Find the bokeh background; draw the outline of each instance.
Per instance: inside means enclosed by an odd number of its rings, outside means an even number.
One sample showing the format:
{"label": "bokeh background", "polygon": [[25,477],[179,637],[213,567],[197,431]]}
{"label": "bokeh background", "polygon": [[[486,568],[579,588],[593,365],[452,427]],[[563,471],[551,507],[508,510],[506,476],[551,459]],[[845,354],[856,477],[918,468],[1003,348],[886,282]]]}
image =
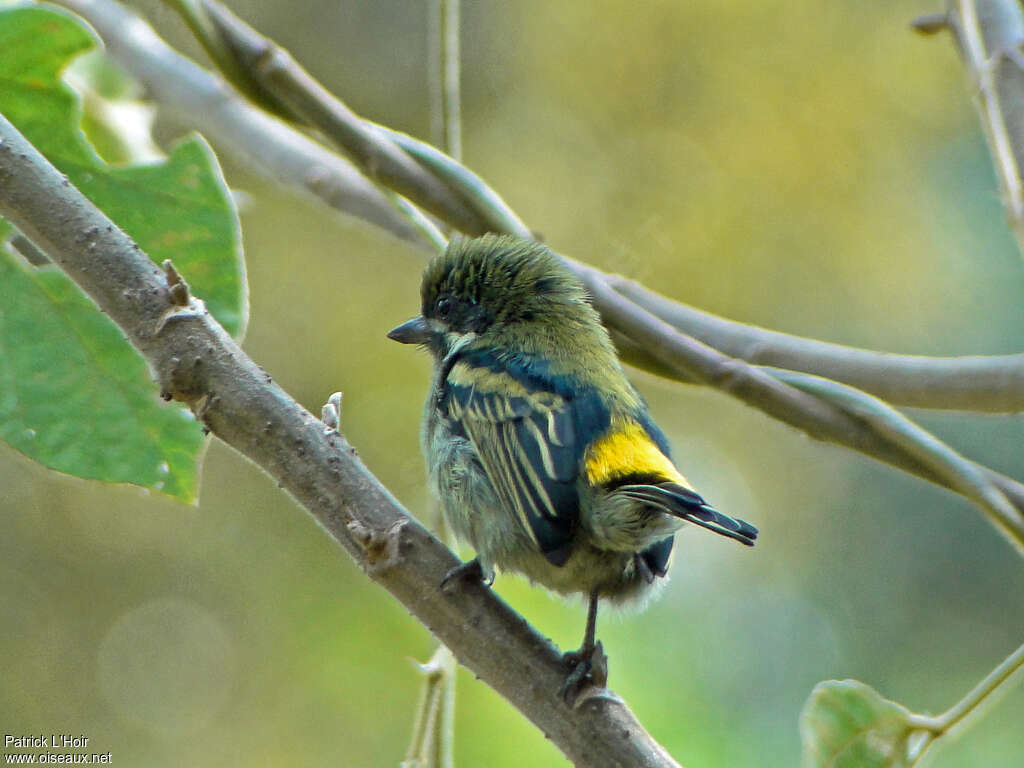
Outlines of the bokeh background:
{"label": "bokeh background", "polygon": [[[604,269],[625,273],[675,298],[732,318],[794,333],[893,351],[940,354],[1017,352],[1024,332],[1024,264],[1005,228],[993,175],[960,64],[949,38],[923,39],[907,30],[911,17],[940,9],[938,1],[557,2],[466,2],[463,9],[465,157],[552,246]],[[387,593],[374,586],[299,508],[248,462],[214,441],[206,454],[199,507],[189,508],[129,487],[104,487],[47,472],[8,448],[0,448],[0,730],[15,734],[74,732],[122,766],[394,766],[403,756],[420,683],[412,661],[429,658],[434,640]],[[844,450],[818,443],[720,394],[633,374],[689,477],[717,507],[758,524],[763,537],[751,552],[693,530],[680,536],[669,588],[644,614],[603,615],[598,629],[610,656],[612,684],[654,734],[687,767],[798,765],[798,713],[813,685],[822,679],[856,677],[915,710],[937,712],[949,706],[1024,639],[1023,563],[973,508],[960,498]],[[415,312],[422,255],[392,238],[268,182],[218,149],[230,184],[247,195],[242,217],[252,312],[245,348],[290,392],[314,412],[333,390],[345,391],[343,429],[369,466],[416,516],[430,515],[416,433],[429,372],[426,357],[384,339],[386,331]],[[289,49],[360,114],[418,135],[429,132],[425,4],[396,0],[235,0],[230,7]],[[563,765],[561,754],[495,694],[460,670],[456,720],[458,766]],[[935,768],[1024,765],[1024,691],[1017,688],[932,760]],[[974,459],[1024,479],[1023,418],[918,413],[914,416]],[[578,643],[586,612],[507,576],[494,587],[538,628],[567,649]],[[137,3],[168,40],[199,57],[176,18],[154,1]],[[181,116],[164,113],[158,135],[168,142],[190,125]]]}

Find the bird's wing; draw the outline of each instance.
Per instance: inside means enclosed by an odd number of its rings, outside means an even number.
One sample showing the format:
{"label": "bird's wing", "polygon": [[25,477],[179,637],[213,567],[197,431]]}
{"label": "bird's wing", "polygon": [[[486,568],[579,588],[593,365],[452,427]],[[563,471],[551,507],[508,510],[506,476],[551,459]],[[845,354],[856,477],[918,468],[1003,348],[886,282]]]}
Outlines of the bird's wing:
{"label": "bird's wing", "polygon": [[462,355],[448,375],[440,401],[442,412],[471,441],[497,495],[507,510],[512,511],[551,564],[562,566],[569,557],[572,535],[580,513],[577,481],[583,454],[590,438],[607,427],[609,416],[596,393],[549,374],[544,366],[512,358],[501,359],[490,353],[480,352]]}

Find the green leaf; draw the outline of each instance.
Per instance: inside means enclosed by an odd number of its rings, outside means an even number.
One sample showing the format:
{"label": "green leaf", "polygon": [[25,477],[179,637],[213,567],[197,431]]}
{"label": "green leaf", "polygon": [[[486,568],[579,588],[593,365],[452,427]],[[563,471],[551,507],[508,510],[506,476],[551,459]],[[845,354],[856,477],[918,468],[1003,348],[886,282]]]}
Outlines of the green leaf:
{"label": "green leaf", "polygon": [[198,135],[178,145],[164,163],[126,167],[106,165],[86,140],[80,128],[81,110],[78,96],[60,79],[60,74],[74,56],[96,45],[90,33],[77,19],[57,9],[28,6],[0,11],[0,110],[70,181],[132,237],[158,263],[169,257],[219,322],[235,336],[243,330],[246,308],[237,214],[211,150]]}
{"label": "green leaf", "polygon": [[821,682],[815,687],[804,707],[800,720],[804,768],[901,768],[908,765],[908,739],[913,731],[910,721],[910,714],[903,706],[884,698],[870,686],[855,680]]}
{"label": "green leaf", "polygon": [[[203,442],[199,426],[183,408],[161,404],[145,363],[111,322],[61,273],[51,266],[35,270],[9,249],[0,258],[0,438],[49,467],[82,477],[139,484],[190,502],[196,498],[197,464]],[[72,58],[96,45],[91,33],[77,18],[52,7],[29,5],[0,9],[0,111],[86,195],[136,241],[157,262],[170,257],[198,297],[233,335],[241,335],[247,315],[246,296],[237,214],[212,152],[201,138],[194,137],[178,145],[164,162],[135,166],[111,166],[103,162],[82,134],[80,99],[59,77]],[[10,229],[0,222],[0,237]]]}
{"label": "green leaf", "polygon": [[0,261],[0,281],[4,298],[0,314],[0,437],[16,449],[50,467],[85,478],[114,482],[129,482],[154,489],[188,502],[196,499],[197,459],[204,439],[189,410],[160,403],[143,360],[125,341],[119,329],[72,283],[53,267],[37,270],[4,257]]}

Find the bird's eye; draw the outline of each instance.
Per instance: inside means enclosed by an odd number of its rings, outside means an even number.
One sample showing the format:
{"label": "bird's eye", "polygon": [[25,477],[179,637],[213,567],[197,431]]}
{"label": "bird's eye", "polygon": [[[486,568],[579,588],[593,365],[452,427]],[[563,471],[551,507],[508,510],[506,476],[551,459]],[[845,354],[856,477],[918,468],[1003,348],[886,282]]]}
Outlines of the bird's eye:
{"label": "bird's eye", "polygon": [[448,297],[443,298],[439,299],[436,305],[436,314],[440,319],[445,320],[450,316],[455,304],[452,299]]}

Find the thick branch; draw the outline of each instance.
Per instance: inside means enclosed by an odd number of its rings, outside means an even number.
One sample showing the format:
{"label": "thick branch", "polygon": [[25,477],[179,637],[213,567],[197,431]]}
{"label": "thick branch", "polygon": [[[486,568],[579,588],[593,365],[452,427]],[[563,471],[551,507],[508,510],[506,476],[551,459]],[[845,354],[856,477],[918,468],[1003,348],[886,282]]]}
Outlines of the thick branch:
{"label": "thick branch", "polygon": [[643,729],[627,706],[613,695],[591,697],[575,710],[565,705],[558,694],[566,673],[557,650],[485,586],[468,584],[449,595],[437,589],[444,574],[458,562],[454,555],[408,514],[358,459],[353,448],[284,392],[249,358],[194,298],[183,307],[173,299],[164,273],[30,145],[4,117],[0,116],[0,211],[72,278],[114,321],[147,360],[163,391],[188,405],[213,433],[264,469],[307,510],[350,555],[455,653],[461,662],[515,705],[579,766],[676,766],[675,762]]}

